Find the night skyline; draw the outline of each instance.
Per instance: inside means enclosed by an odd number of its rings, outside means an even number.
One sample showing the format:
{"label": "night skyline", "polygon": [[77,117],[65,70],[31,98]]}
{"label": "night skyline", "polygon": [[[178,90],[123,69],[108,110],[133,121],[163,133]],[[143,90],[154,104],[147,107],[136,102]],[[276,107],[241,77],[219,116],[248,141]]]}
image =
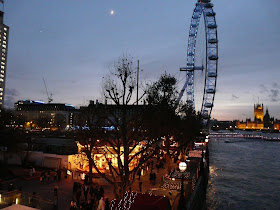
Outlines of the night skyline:
{"label": "night skyline", "polygon": [[[49,91],[53,94],[54,102],[61,103],[69,103],[79,107],[89,100],[100,99],[100,86],[103,76],[109,72],[109,67],[123,54],[129,54],[134,57],[135,61],[139,59],[142,71],[140,77],[144,81],[154,81],[164,72],[170,73],[181,79],[183,75],[179,73],[179,68],[186,65],[186,53],[188,32],[195,1],[162,2],[158,0],[151,2],[147,0],[139,2],[124,1],[120,2],[79,1],[49,1],[27,0],[23,2],[14,0],[5,1],[5,23],[10,26],[10,32],[6,88],[6,105],[10,107],[18,100],[27,99],[48,101],[42,79],[46,80]],[[279,106],[279,94],[280,86],[277,79],[280,75],[279,71],[280,41],[280,30],[277,17],[280,11],[280,2],[273,0],[269,3],[259,0],[252,2],[238,0],[233,2],[225,2],[221,0],[213,1],[217,19],[219,46],[219,63],[217,89],[212,117],[221,120],[244,119],[253,116],[253,105],[259,101],[269,108],[270,115],[280,119]],[[110,14],[113,9],[115,14]]]}

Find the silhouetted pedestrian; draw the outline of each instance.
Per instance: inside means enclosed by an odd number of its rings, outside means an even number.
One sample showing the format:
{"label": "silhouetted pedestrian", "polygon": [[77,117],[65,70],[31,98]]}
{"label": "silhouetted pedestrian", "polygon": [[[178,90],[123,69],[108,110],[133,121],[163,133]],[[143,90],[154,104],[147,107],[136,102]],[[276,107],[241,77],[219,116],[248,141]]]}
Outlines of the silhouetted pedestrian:
{"label": "silhouetted pedestrian", "polygon": [[142,186],[143,182],[140,181],[139,184],[139,191],[142,192]]}
{"label": "silhouetted pedestrian", "polygon": [[49,169],[46,176],[47,177],[47,181],[50,182],[50,179],[51,175]]}
{"label": "silhouetted pedestrian", "polygon": [[139,168],[137,173],[138,177],[139,181],[140,180],[141,174],[141,169]]}
{"label": "silhouetted pedestrian", "polygon": [[103,197],[104,193],[104,188],[101,186],[99,190],[99,196],[102,197]]}
{"label": "silhouetted pedestrian", "polygon": [[77,190],[76,195],[76,200],[78,209],[80,205],[80,200],[82,192],[80,188],[80,186]]}
{"label": "silhouetted pedestrian", "polygon": [[61,179],[61,172],[60,168],[57,172],[58,180],[59,182]]}
{"label": "silhouetted pedestrian", "polygon": [[54,174],[54,181],[58,180],[57,179],[57,171],[55,171]]}
{"label": "silhouetted pedestrian", "polygon": [[152,172],[151,172],[149,177],[150,183],[151,184],[152,184],[153,178]]}
{"label": "silhouetted pedestrian", "polygon": [[73,201],[71,201],[70,206],[70,210],[76,210],[77,208],[76,203]]}
{"label": "silhouetted pedestrian", "polygon": [[159,173],[160,166],[159,162],[156,163],[157,173]]}
{"label": "silhouetted pedestrian", "polygon": [[84,185],[83,189],[84,193],[85,200],[87,201],[87,199],[89,188],[87,185]]}
{"label": "silhouetted pedestrian", "polygon": [[44,182],[45,178],[45,173],[46,172],[42,171],[40,179],[41,182]]}
{"label": "silhouetted pedestrian", "polygon": [[35,208],[36,206],[36,199],[35,201],[36,192],[33,192],[32,196],[30,200],[31,207]]}
{"label": "silhouetted pedestrian", "polygon": [[152,184],[155,185],[156,181],[156,176],[155,172],[152,172],[151,176],[152,174]]}
{"label": "silhouetted pedestrian", "polygon": [[105,202],[102,196],[100,200],[99,199],[98,210],[105,210]]}
{"label": "silhouetted pedestrian", "polygon": [[110,203],[108,198],[106,198],[105,203],[105,210],[109,210],[110,208]]}

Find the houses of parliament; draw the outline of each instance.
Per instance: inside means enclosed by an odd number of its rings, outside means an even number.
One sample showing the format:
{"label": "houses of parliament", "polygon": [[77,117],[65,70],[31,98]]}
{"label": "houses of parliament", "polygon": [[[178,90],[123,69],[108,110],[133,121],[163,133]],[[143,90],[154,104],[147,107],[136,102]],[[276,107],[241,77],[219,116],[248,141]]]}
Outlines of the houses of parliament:
{"label": "houses of parliament", "polygon": [[250,119],[246,119],[246,121],[245,122],[241,121],[237,121],[236,123],[236,127],[239,129],[246,130],[260,130],[267,129],[280,130],[280,122],[272,117],[270,117],[268,110],[267,108],[264,116],[264,108],[263,104],[254,104],[254,121],[253,121]]}

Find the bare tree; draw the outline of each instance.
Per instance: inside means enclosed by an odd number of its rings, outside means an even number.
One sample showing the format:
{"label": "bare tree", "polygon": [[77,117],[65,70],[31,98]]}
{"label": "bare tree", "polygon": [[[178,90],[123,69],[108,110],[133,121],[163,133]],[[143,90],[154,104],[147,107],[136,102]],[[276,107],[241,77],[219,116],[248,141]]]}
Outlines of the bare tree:
{"label": "bare tree", "polygon": [[[102,88],[106,103],[98,105],[103,108],[101,112],[104,115],[99,119],[103,119],[103,125],[111,126],[112,129],[108,130],[100,127],[101,123],[92,130],[99,130],[99,132],[91,132],[92,126],[90,127],[88,132],[95,133],[95,138],[91,137],[91,142],[84,142],[84,151],[88,158],[90,165],[92,164],[96,171],[114,187],[114,193],[117,199],[121,199],[125,193],[132,185],[135,179],[137,173],[146,162],[153,156],[156,149],[155,144],[158,139],[149,138],[147,135],[147,131],[143,125],[143,113],[145,110],[145,105],[135,105],[137,101],[135,96],[136,92],[136,69],[133,64],[132,59],[127,57],[123,57],[116,63],[113,70],[104,79],[103,86]],[[93,154],[102,154],[106,163],[106,167],[109,172],[105,172],[98,167],[98,163],[94,159]],[[97,113],[88,113],[92,118],[96,120]],[[138,98],[138,102],[143,98],[144,94]],[[112,157],[114,158],[114,162],[112,162]]]}

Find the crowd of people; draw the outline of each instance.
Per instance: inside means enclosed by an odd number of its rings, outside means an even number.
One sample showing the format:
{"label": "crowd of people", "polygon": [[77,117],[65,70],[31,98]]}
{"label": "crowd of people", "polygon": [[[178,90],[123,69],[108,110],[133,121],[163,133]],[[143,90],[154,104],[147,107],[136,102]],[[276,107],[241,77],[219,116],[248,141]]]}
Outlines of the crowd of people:
{"label": "crowd of people", "polygon": [[109,198],[105,198],[105,194],[104,189],[103,187],[98,185],[99,184],[90,184],[86,183],[82,185],[82,184],[78,182],[74,182],[73,187],[73,198],[70,204],[70,210],[78,209],[87,210],[109,210],[110,206]]}
{"label": "crowd of people", "polygon": [[[48,181],[46,182],[55,181],[60,181],[62,178],[62,170],[58,169],[60,170],[50,171],[51,170],[43,171],[41,172],[40,181],[43,182]],[[64,173],[64,177],[67,178],[66,171],[65,169]]]}

